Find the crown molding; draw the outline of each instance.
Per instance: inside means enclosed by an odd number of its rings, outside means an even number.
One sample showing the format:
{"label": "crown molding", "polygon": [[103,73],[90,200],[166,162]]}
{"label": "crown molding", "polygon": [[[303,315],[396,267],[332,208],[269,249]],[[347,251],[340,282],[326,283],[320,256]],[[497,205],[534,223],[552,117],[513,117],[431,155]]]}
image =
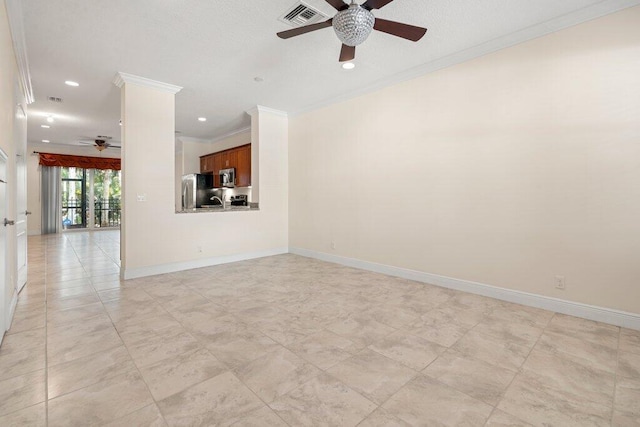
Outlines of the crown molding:
{"label": "crown molding", "polygon": [[146,87],[174,94],[176,94],[182,90],[182,87],[162,82],[157,81],[142,77],[133,75],[128,73],[118,72],[114,78],[113,82],[117,87],[121,88],[125,84],[132,84]]}
{"label": "crown molding", "polygon": [[207,143],[211,142],[207,139],[204,139],[186,136],[180,136],[175,139],[183,142],[200,143]]}
{"label": "crown molding", "polygon": [[251,127],[249,126],[250,127],[245,127],[241,129],[233,131],[230,132],[220,136],[218,136],[207,142],[214,143],[242,133],[251,131]]}
{"label": "crown molding", "polygon": [[531,40],[580,24],[620,11],[627,8],[640,5],[640,0],[605,0],[590,6],[512,33],[454,53],[448,56],[421,65],[400,73],[381,79],[365,87],[328,99],[311,104],[290,112],[290,116],[293,117],[362,96],[405,81],[411,80],[442,69],[446,68]]}
{"label": "crown molding", "polygon": [[284,117],[288,117],[288,113],[284,111],[278,110],[272,108],[266,107],[259,105],[257,105],[257,106],[245,112],[251,116],[255,115],[259,113],[265,113],[282,116]]}
{"label": "crown molding", "polygon": [[21,88],[24,94],[25,100],[27,104],[33,103],[35,99],[33,93],[33,89],[31,81],[24,29],[22,9],[20,0],[5,0],[6,9],[12,38],[15,57],[17,64]]}
{"label": "crown molding", "polygon": [[234,130],[219,136],[217,136],[211,139],[203,139],[186,136],[182,136],[176,137],[177,141],[189,142],[200,143],[215,143],[236,135],[246,132],[250,132],[252,127],[248,126],[249,127],[244,127],[240,129]]}

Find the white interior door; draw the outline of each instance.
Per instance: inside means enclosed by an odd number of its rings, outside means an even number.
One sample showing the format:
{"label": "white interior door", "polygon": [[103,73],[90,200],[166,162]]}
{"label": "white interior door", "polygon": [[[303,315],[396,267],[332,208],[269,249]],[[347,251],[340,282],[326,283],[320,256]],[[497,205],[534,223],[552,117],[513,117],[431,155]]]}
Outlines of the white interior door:
{"label": "white interior door", "polygon": [[[6,265],[7,253],[7,227],[0,223],[0,280],[2,285],[0,288],[0,345],[7,329],[7,318],[9,311],[8,304],[6,300],[6,296],[9,292],[9,287],[13,292],[13,287],[7,277]],[[7,202],[7,183],[6,185],[7,176],[6,172],[7,158],[4,152],[0,148],[0,222],[3,222],[7,214],[6,210]]]}
{"label": "white interior door", "polygon": [[[26,112],[22,104],[18,104],[16,109],[14,127],[14,138],[16,150],[16,204],[17,208],[15,229],[16,233],[17,251],[16,257],[17,265],[17,273],[16,294],[23,288],[27,281],[27,188],[26,155],[26,125],[27,119]],[[18,91],[17,96],[22,92]]]}

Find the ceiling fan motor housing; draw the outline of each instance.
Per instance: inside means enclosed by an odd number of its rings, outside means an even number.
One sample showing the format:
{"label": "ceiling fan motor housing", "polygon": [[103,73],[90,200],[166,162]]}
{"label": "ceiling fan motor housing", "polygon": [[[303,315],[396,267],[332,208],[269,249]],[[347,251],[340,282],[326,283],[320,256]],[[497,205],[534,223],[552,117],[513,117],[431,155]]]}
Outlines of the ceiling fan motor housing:
{"label": "ceiling fan motor housing", "polygon": [[346,9],[337,13],[333,19],[333,27],[336,34],[342,43],[348,46],[357,46],[365,41],[372,31],[375,21],[374,15],[368,10],[354,3]]}

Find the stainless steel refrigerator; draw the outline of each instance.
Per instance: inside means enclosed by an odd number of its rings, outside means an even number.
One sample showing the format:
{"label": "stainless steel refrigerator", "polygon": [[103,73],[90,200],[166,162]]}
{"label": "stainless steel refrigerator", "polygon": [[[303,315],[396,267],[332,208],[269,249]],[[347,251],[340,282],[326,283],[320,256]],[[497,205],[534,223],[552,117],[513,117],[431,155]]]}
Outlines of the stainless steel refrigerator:
{"label": "stainless steel refrigerator", "polygon": [[182,209],[192,209],[214,204],[215,203],[209,199],[214,195],[213,182],[213,175],[197,174],[190,174],[182,176]]}

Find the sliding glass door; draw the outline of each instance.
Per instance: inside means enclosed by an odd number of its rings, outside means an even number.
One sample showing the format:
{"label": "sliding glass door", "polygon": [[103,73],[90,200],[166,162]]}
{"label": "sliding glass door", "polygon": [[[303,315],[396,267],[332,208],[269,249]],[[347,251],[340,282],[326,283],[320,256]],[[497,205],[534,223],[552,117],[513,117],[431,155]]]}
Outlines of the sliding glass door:
{"label": "sliding glass door", "polygon": [[61,167],[62,183],[61,191],[62,201],[62,225],[64,229],[89,228],[119,227],[120,223],[121,201],[121,171],[111,170],[85,169],[69,167]]}
{"label": "sliding glass door", "polygon": [[62,183],[61,187],[62,207],[62,223],[63,229],[87,228],[86,206],[87,196],[86,191],[87,187],[86,182],[86,170],[81,168],[69,167],[61,167],[61,173]]}

